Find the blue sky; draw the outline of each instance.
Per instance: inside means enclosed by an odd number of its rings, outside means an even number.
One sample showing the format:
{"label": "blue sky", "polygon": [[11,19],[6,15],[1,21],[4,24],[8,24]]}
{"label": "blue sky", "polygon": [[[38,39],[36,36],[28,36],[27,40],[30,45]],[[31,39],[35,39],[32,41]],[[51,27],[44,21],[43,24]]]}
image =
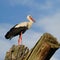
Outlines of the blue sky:
{"label": "blue sky", "polygon": [[[30,48],[31,49],[35,44],[43,33],[48,32],[55,36],[58,40],[60,43],[60,33],[59,35],[60,31],[60,26],[59,28],[60,24],[60,0],[31,0],[33,1],[29,0],[0,0],[0,59],[3,60],[4,60],[5,54],[7,50],[8,52],[8,50],[13,44],[17,44],[17,42],[18,36],[14,38],[10,41],[5,39],[4,36],[9,29],[16,24],[24,21],[27,21],[26,16],[28,15],[32,15],[33,17],[36,21],[36,23],[34,23],[31,29],[26,32],[23,36],[23,44],[24,44]],[[51,59],[52,60],[60,60],[60,48],[54,55]]]}

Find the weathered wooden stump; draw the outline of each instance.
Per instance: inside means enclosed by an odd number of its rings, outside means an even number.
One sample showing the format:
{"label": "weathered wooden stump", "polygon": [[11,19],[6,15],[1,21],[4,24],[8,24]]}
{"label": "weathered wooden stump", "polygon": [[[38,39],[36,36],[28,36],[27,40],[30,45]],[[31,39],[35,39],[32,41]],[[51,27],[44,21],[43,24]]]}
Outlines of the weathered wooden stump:
{"label": "weathered wooden stump", "polygon": [[21,60],[25,59],[27,54],[28,54],[29,50],[28,48],[23,45],[16,45],[18,46],[14,45],[13,44],[12,48],[10,48],[9,52],[6,53],[5,60]]}
{"label": "weathered wooden stump", "polygon": [[32,49],[30,50],[26,47],[24,45],[16,46],[15,45],[9,50],[10,51],[6,53],[5,60],[50,60],[50,59],[54,53],[55,53],[58,48],[60,48],[60,44],[56,41],[58,40],[50,34],[48,33],[44,33],[42,37],[41,35],[41,37]]}

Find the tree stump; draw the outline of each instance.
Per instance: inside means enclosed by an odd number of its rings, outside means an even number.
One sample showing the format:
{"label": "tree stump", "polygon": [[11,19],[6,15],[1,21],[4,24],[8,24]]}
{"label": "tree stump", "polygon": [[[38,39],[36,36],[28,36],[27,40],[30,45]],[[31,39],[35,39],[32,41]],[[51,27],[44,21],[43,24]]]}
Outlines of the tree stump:
{"label": "tree stump", "polygon": [[29,51],[29,49],[23,45],[13,45],[12,48],[10,48],[9,52],[6,53],[5,60],[23,60],[25,58]]}
{"label": "tree stump", "polygon": [[11,49],[10,48],[9,52],[6,53],[5,60],[50,60],[50,59],[56,51],[59,47],[60,49],[60,45],[57,40],[57,39],[50,34],[48,33],[44,33],[35,45],[30,51],[27,47],[26,47],[23,45],[17,46],[13,45]]}

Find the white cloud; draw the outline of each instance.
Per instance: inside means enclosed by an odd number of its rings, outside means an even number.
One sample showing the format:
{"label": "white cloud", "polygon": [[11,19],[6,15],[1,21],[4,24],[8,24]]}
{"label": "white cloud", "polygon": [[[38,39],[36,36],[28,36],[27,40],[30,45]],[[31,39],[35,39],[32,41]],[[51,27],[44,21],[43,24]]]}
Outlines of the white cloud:
{"label": "white cloud", "polygon": [[0,39],[0,59],[3,60],[4,60],[4,59],[6,52],[6,50],[7,52],[10,47],[12,45],[7,41],[5,39],[5,41],[2,39]]}
{"label": "white cloud", "polygon": [[[60,10],[60,4],[59,0],[45,0],[41,1],[37,0],[39,1],[31,0],[8,0],[9,5],[13,7],[18,6],[23,7],[21,8],[25,7],[29,9],[27,12],[29,13],[27,14],[30,14],[36,17],[37,18],[40,16],[41,17],[52,14],[54,14],[54,12],[57,12],[55,11]],[[24,10],[23,9],[23,11],[24,11]]]}
{"label": "white cloud", "polygon": [[45,0],[45,2],[39,3],[41,1],[37,2],[39,1],[36,2],[35,0],[8,0],[9,2],[12,6],[17,5],[21,5],[28,6],[30,9],[30,7],[35,9],[38,10],[43,9],[41,10],[48,9],[52,9],[56,7],[57,7],[57,6],[60,2],[59,0],[54,0],[56,1],[52,0]]}
{"label": "white cloud", "polygon": [[53,57],[49,60],[59,60],[57,58]]}
{"label": "white cloud", "polygon": [[35,32],[32,30],[30,30],[26,32],[23,36],[23,44],[24,44],[30,48],[31,49],[36,43],[42,34],[42,33]]}
{"label": "white cloud", "polygon": [[5,54],[7,50],[11,47],[11,43],[7,40],[4,38],[6,37],[4,37],[6,32],[8,31],[10,25],[11,27],[11,24],[0,23],[0,59],[3,60],[4,60]]}
{"label": "white cloud", "polygon": [[[38,28],[39,26],[40,30],[42,26],[42,30],[43,28],[45,33],[46,32],[50,33],[57,38],[57,39],[60,43],[60,26],[59,28],[60,24],[60,11],[58,11],[58,12],[50,16],[47,16],[41,19],[39,17],[38,21],[39,20],[36,24]],[[49,60],[59,60],[60,58],[58,57],[60,53],[55,53],[55,55]],[[59,49],[58,51],[60,51]]]}
{"label": "white cloud", "polygon": [[51,9],[53,6],[53,2],[48,0],[43,4],[41,4],[41,9]]}
{"label": "white cloud", "polygon": [[37,26],[42,27],[43,28],[45,32],[50,32],[51,33],[59,39],[60,39],[60,33],[59,35],[60,31],[60,26],[59,28],[60,24],[60,12],[57,13],[53,15],[49,16],[48,16],[40,20],[41,19],[37,19],[39,20],[37,24]]}
{"label": "white cloud", "polygon": [[27,0],[9,0],[9,2],[12,6],[16,5],[20,5],[29,6],[35,1],[31,0],[33,1]]}
{"label": "white cloud", "polygon": [[33,0],[9,0],[9,2],[12,6],[19,5],[28,6],[26,7],[32,8],[38,10],[43,9],[47,9],[51,7],[52,7],[52,3],[48,1],[47,1],[43,4],[41,4],[37,2],[36,2]]}

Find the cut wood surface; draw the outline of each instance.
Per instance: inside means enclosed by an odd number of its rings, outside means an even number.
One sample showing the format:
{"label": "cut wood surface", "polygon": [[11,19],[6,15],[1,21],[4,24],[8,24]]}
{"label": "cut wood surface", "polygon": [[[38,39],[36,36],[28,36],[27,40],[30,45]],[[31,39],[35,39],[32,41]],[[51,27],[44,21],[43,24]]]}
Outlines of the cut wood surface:
{"label": "cut wood surface", "polygon": [[55,37],[48,33],[44,33],[40,38],[33,48],[30,50],[26,47],[24,46],[26,45],[19,45],[21,46],[15,45],[13,45],[11,49],[10,47],[10,50],[6,53],[5,60],[50,60],[50,59],[56,51],[59,47],[60,49],[60,45]]}

